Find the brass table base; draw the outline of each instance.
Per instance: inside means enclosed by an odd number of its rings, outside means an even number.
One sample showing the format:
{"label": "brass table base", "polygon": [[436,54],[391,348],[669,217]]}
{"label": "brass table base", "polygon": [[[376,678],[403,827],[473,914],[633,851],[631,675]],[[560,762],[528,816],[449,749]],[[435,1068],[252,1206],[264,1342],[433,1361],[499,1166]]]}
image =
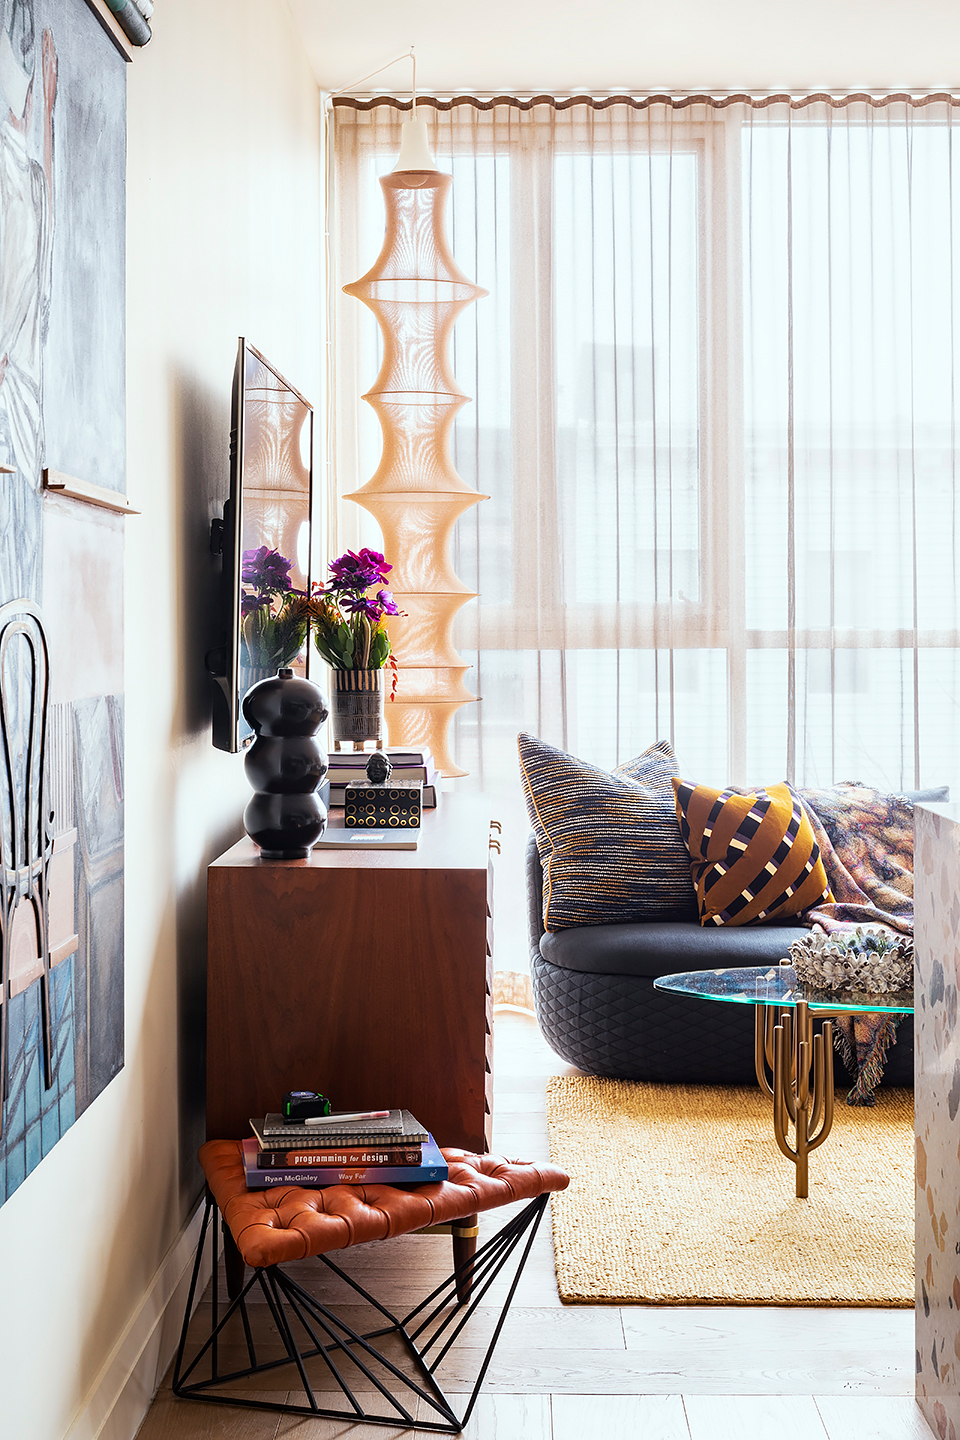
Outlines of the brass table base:
{"label": "brass table base", "polygon": [[[796,1197],[807,1198],[809,1180],[808,1155],[829,1136],[834,1114],[833,1029],[831,1020],[826,1019],[819,1034],[813,1035],[813,1022],[807,1003],[800,1000],[793,1009],[764,1005],[755,1005],[755,1070],[761,1089],[772,1098],[774,1130],[779,1149],[796,1166]],[[788,1123],[794,1130],[794,1144],[791,1149],[787,1133]]]}

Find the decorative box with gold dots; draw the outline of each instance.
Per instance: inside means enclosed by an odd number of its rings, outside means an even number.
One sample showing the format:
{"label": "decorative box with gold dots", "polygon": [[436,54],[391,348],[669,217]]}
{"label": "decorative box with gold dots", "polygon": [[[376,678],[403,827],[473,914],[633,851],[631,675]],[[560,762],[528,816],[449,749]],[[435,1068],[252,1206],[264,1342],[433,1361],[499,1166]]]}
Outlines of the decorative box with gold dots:
{"label": "decorative box with gold dots", "polygon": [[423,783],[393,782],[389,779],[381,783],[374,783],[368,780],[347,783],[344,794],[344,828],[410,829],[421,827]]}

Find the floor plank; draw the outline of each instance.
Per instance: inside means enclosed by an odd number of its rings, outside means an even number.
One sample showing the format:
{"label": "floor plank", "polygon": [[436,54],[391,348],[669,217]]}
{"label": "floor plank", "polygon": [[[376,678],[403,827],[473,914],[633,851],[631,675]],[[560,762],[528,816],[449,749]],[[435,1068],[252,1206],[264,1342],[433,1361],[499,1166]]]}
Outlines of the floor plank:
{"label": "floor plank", "polygon": [[[500,1083],[496,1093],[496,1111],[493,1124],[514,1118],[536,1121],[546,1127],[545,1107],[541,1100],[539,1084],[525,1089],[520,1087],[521,1077],[517,1076],[500,1077]],[[572,1067],[562,1067],[569,1073],[578,1074]],[[541,1081],[546,1076],[537,1076],[537,1082]]]}
{"label": "floor plank", "polygon": [[555,1393],[552,1397],[553,1440],[620,1440],[689,1440],[689,1430],[681,1396],[568,1395]]}
{"label": "floor plank", "polygon": [[[623,1350],[625,1346],[620,1311],[618,1307],[541,1307],[519,1306],[508,1311],[499,1342],[505,1348],[578,1348]],[[467,1331],[472,1346],[476,1348],[488,1343],[501,1314],[501,1306],[480,1305],[471,1317]],[[370,1306],[337,1304],[337,1313],[345,1322],[361,1332],[384,1322]],[[256,1311],[257,1320],[262,1316],[268,1323],[271,1340],[279,1340],[265,1304]],[[239,1328],[235,1333],[239,1342]]]}
{"label": "floor plank", "polygon": [[830,1440],[931,1440],[933,1433],[913,1398],[879,1398],[842,1395],[821,1396],[817,1395],[816,1404]]}
{"label": "floor plank", "polygon": [[[401,1422],[396,1428],[391,1426],[295,1416],[281,1417],[277,1440],[402,1440],[409,1440],[415,1432],[407,1425]],[[378,1394],[358,1394],[357,1398],[364,1408],[374,1413],[389,1413]],[[303,1392],[290,1391],[289,1402],[303,1403]],[[341,1402],[337,1399],[334,1408],[341,1408]],[[419,1405],[410,1412],[416,1417]],[[334,1403],[331,1396],[331,1409]]]}
{"label": "floor plank", "polygon": [[[677,1385],[684,1393],[740,1392],[807,1395],[840,1392],[911,1396],[914,1388],[913,1311],[902,1310],[787,1307],[628,1307],[621,1312],[627,1350],[642,1351],[651,1370],[668,1368],[663,1384],[670,1386],[669,1372],[679,1366]],[[695,1373],[684,1373],[691,1355],[696,1355]]]}
{"label": "floor plank", "polygon": [[[462,1432],[463,1440],[551,1440],[550,1395],[508,1394],[481,1394],[466,1429]],[[468,1402],[469,1394],[457,1394],[447,1390],[447,1394],[456,1413],[462,1416]],[[417,1435],[427,1435],[427,1431],[418,1431]]]}
{"label": "floor plank", "polygon": [[812,1396],[783,1397],[747,1395],[685,1396],[684,1404],[691,1440],[775,1440],[827,1440],[827,1434]]}
{"label": "floor plank", "polygon": [[[594,1394],[636,1394],[714,1396],[748,1393],[755,1396],[810,1397],[824,1370],[822,1363],[805,1368],[771,1349],[756,1354],[730,1346],[714,1354],[674,1346],[643,1353],[602,1349],[497,1349],[484,1382],[488,1389],[506,1392]],[[838,1356],[831,1382],[848,1393],[899,1397],[908,1393],[900,1376],[872,1370],[859,1350]],[[447,1387],[466,1382],[476,1373],[481,1357],[481,1350],[463,1346],[446,1358],[441,1378]]]}
{"label": "floor plank", "polygon": [[644,1348],[653,1341],[672,1338],[697,1345],[729,1340],[745,1344],[775,1344],[780,1348],[817,1347],[826,1352],[860,1338],[866,1351],[894,1347],[911,1353],[915,1319],[911,1310],[874,1308],[847,1309],[838,1307],[652,1306],[624,1306],[621,1311],[626,1348]]}
{"label": "floor plank", "polygon": [[[137,1440],[275,1440],[282,1416],[274,1413],[179,1399],[166,1389],[158,1394],[137,1434]],[[284,1403],[287,1391],[267,1392],[263,1397]]]}

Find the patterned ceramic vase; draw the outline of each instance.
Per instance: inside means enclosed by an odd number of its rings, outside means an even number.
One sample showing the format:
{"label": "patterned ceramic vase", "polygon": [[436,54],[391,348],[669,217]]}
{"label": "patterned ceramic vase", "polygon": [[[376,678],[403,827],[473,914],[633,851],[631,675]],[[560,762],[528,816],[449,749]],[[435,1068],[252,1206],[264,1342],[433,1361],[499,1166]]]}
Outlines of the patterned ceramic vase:
{"label": "patterned ceramic vase", "polygon": [[326,699],[317,684],[296,676],[291,668],[281,668],[275,676],[255,684],[242,699],[242,714],[257,736],[245,757],[245,773],[255,792],[244,810],[243,821],[246,832],[260,848],[264,859],[305,859],[326,826],[327,812],[317,793],[327,769],[327,754],[315,736],[329,713]]}
{"label": "patterned ceramic vase", "polygon": [[332,731],[334,740],[338,745],[351,742],[362,748],[364,741],[373,740],[379,747],[383,735],[384,669],[336,669],[332,671],[334,683],[332,718]]}

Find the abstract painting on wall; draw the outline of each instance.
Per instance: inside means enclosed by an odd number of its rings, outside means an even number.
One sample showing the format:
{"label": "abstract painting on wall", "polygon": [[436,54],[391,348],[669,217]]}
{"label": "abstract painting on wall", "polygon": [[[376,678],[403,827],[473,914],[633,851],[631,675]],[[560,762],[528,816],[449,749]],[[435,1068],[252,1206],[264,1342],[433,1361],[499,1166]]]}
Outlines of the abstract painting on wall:
{"label": "abstract painting on wall", "polygon": [[125,62],[85,0],[0,0],[0,856],[0,938],[2,942],[0,1203],[10,1196],[123,1065],[123,516],[116,509],[44,488],[44,475],[74,477],[90,492],[122,497],[125,486],[124,329],[125,209]]}

